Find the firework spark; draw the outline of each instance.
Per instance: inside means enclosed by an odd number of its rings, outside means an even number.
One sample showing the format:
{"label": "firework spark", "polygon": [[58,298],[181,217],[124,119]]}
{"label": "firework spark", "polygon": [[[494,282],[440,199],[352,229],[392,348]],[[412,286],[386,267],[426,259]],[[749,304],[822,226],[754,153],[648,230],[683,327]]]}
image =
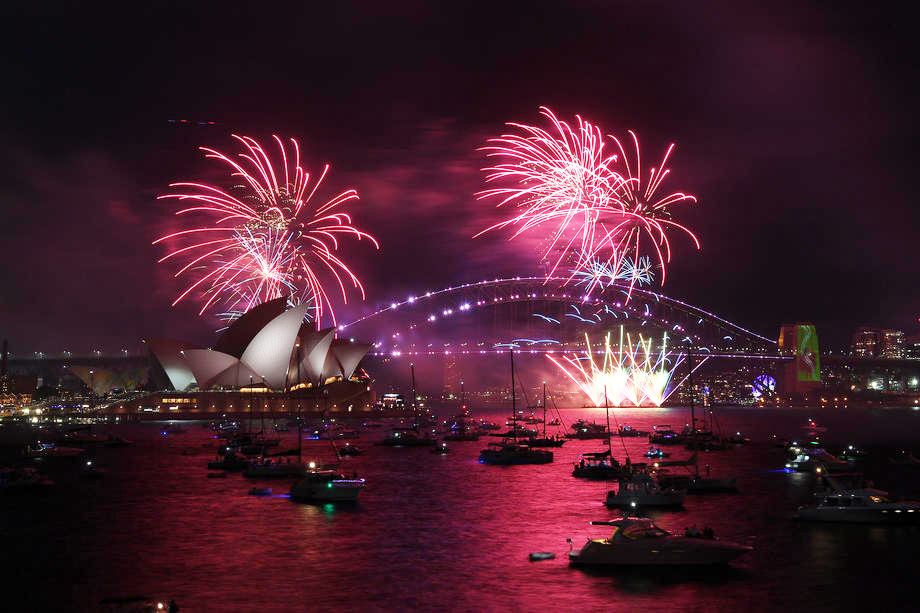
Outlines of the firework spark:
{"label": "firework spark", "polygon": [[[661,285],[666,279],[666,265],[671,259],[671,249],[667,229],[678,229],[690,237],[696,248],[700,248],[699,240],[689,228],[671,220],[671,206],[681,203],[697,203],[696,197],[682,192],[673,192],[664,196],[658,196],[658,191],[670,171],[667,167],[668,160],[675,148],[675,142],[669,145],[658,166],[649,168],[647,182],[643,183],[640,146],[636,132],[628,130],[635,149],[635,161],[632,165],[621,140],[609,134],[620,152],[625,179],[615,197],[621,208],[621,218],[617,223],[611,224],[610,233],[604,238],[614,244],[614,253],[631,254],[637,260],[647,249],[642,246],[647,242],[651,243],[661,272]],[[630,293],[634,285],[634,280],[629,287]]]}
{"label": "firework spark", "polygon": [[[489,140],[489,145],[483,148],[489,157],[499,157],[501,162],[484,169],[487,183],[501,185],[477,193],[477,199],[498,198],[497,206],[510,205],[514,207],[513,215],[476,234],[512,227],[511,240],[530,230],[540,230],[548,237],[549,245],[541,257],[548,260],[553,250],[558,252],[546,276],[550,279],[565,260],[574,270],[567,282],[586,277],[596,280],[587,284],[587,295],[598,285],[598,271],[612,270],[616,281],[626,282],[628,300],[636,283],[642,283],[647,275],[635,269],[652,258],[661,269],[661,284],[666,280],[666,264],[672,260],[668,231],[677,229],[687,234],[699,250],[699,240],[687,227],[671,220],[671,206],[680,203],[697,201],[693,195],[675,191],[663,197],[656,195],[670,171],[666,165],[676,145],[669,145],[658,167],[649,168],[648,179],[644,182],[638,138],[633,131],[629,132],[635,147],[635,162],[630,160],[621,141],[609,134],[619,153],[609,154],[605,151],[606,142],[599,127],[577,116],[575,128],[560,119],[548,108],[541,106],[540,113],[552,124],[549,130],[517,123],[507,124],[520,131]],[[619,273],[631,268],[633,273],[621,278]]]}
{"label": "firework spark", "polygon": [[512,217],[489,227],[474,236],[513,226],[512,239],[538,227],[549,226],[550,244],[543,255],[544,260],[557,248],[560,252],[547,276],[552,276],[563,260],[575,258],[578,268],[583,262],[580,254],[598,251],[598,236],[609,236],[611,232],[598,226],[601,217],[614,203],[613,198],[624,182],[624,178],[612,169],[618,158],[605,152],[605,142],[601,129],[577,116],[576,128],[559,119],[549,108],[541,107],[540,112],[551,123],[551,130],[515,123],[507,124],[522,132],[491,139],[488,146],[481,148],[490,157],[500,157],[503,162],[484,169],[487,183],[511,181],[508,185],[485,190],[477,193],[477,199],[498,198],[497,206],[512,205],[517,209]]}
{"label": "firework spark", "polygon": [[603,406],[606,399],[613,407],[650,405],[661,406],[673,390],[669,388],[674,373],[683,360],[681,356],[676,357],[668,351],[666,333],[662,338],[658,351],[655,351],[652,339],[646,339],[639,335],[638,342],[633,344],[631,336],[620,326],[619,346],[615,349],[612,345],[609,331],[604,340],[603,360],[599,365],[593,354],[589,337],[585,336],[587,351],[584,355],[564,356],[560,360],[551,355],[546,356],[579,386],[596,406]]}
{"label": "firework spark", "polygon": [[176,215],[193,217],[202,224],[157,238],[154,243],[168,242],[173,249],[158,261],[179,260],[186,262],[175,274],[194,278],[174,302],[173,306],[197,290],[202,297],[201,315],[212,305],[222,304],[227,315],[240,313],[260,302],[287,295],[296,303],[312,301],[314,318],[318,328],[325,313],[335,323],[333,302],[321,279],[332,278],[347,304],[346,283],[358,290],[364,300],[364,289],[359,279],[336,253],[343,236],[366,239],[379,248],[373,236],[354,227],[350,215],[338,209],[358,196],[356,189],[347,189],[321,204],[314,204],[313,198],[329,172],[328,163],[315,180],[301,167],[300,148],[296,139],[290,139],[291,152],[278,136],[272,136],[280,151],[281,163],[275,166],[263,147],[252,137],[232,135],[244,149],[235,158],[202,146],[206,158],[218,160],[227,166],[230,176],[239,183],[227,189],[195,182],[174,183],[169,186],[176,191],[157,198],[187,201],[191,205],[176,211]]}
{"label": "firework spark", "polygon": [[636,261],[626,258],[620,258],[618,268],[613,268],[610,263],[596,259],[591,259],[582,269],[575,269],[571,271],[572,277],[575,281],[575,285],[585,286],[585,296],[589,296],[594,288],[604,289],[612,286],[618,282],[624,282],[630,285],[638,284],[643,285],[651,283],[654,277],[650,260],[648,256],[642,256]]}

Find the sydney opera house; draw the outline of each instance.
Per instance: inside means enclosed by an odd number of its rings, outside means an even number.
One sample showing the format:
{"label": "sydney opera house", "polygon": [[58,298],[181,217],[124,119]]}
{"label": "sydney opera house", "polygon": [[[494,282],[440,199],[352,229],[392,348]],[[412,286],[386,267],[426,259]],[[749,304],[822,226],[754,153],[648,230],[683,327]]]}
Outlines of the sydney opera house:
{"label": "sydney opera house", "polygon": [[254,307],[224,331],[213,348],[203,348],[175,339],[153,339],[146,341],[155,362],[150,377],[165,391],[147,399],[142,410],[197,412],[220,412],[273,411],[282,412],[326,410],[369,411],[375,403],[371,379],[358,367],[371,345],[335,338],[335,328],[317,330],[304,320],[308,305],[287,308],[287,298],[283,297]]}

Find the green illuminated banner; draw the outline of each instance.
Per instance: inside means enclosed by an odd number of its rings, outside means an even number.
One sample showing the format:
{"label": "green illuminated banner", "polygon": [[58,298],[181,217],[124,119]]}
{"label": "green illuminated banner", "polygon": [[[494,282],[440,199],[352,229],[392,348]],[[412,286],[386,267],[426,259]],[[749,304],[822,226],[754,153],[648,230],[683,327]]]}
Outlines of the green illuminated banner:
{"label": "green illuminated banner", "polygon": [[796,355],[797,377],[798,381],[803,382],[820,382],[820,363],[818,341],[816,330],[814,325],[797,325],[797,351]]}

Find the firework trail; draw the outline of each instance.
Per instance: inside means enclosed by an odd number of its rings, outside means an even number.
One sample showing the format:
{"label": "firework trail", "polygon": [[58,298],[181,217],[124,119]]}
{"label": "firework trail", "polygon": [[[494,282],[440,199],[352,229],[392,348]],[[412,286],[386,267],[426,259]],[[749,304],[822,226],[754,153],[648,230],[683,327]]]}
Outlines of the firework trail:
{"label": "firework trail", "polygon": [[325,313],[335,323],[332,298],[321,280],[328,278],[333,281],[347,304],[347,284],[358,290],[364,300],[364,289],[359,279],[337,254],[342,237],[366,238],[379,249],[373,236],[356,228],[342,206],[358,197],[356,189],[348,189],[320,204],[314,203],[314,197],[329,171],[328,163],[315,180],[301,165],[300,148],[296,139],[290,139],[291,152],[278,136],[272,136],[280,153],[281,163],[276,166],[261,145],[252,137],[232,135],[242,145],[242,151],[234,158],[210,148],[200,147],[206,158],[217,160],[226,166],[236,185],[227,189],[197,182],[182,182],[169,185],[174,191],[157,199],[176,199],[189,205],[175,213],[201,224],[157,238],[154,243],[168,242],[173,249],[158,262],[170,260],[186,262],[174,275],[192,277],[188,286],[174,301],[173,306],[197,290],[202,297],[201,315],[212,305],[221,304],[229,317],[242,312],[260,302],[289,294],[295,303],[312,301],[314,318],[318,328]]}
{"label": "firework trail", "polygon": [[605,399],[614,407],[652,405],[661,406],[673,390],[668,389],[673,375],[682,361],[681,357],[674,357],[668,350],[666,333],[662,338],[659,350],[655,352],[652,339],[644,339],[640,333],[638,343],[634,344],[631,337],[621,326],[619,344],[615,350],[612,345],[609,331],[604,340],[603,360],[599,365],[593,354],[589,337],[585,336],[587,351],[583,356],[563,356],[560,361],[550,354],[546,356],[577,385],[597,406],[603,406]]}

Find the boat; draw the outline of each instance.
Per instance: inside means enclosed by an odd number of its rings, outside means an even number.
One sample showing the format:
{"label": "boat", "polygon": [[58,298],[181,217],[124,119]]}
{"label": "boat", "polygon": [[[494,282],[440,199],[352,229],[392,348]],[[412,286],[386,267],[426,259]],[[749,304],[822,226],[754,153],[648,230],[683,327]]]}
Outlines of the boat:
{"label": "boat", "polygon": [[532,448],[526,445],[514,443],[509,440],[501,443],[490,443],[488,448],[481,451],[479,461],[484,464],[499,465],[544,464],[553,462],[553,452]]}
{"label": "boat", "polygon": [[323,469],[314,469],[307,472],[305,476],[293,484],[290,490],[291,499],[300,501],[321,502],[357,502],[359,493],[366,485],[364,478],[357,478],[349,479],[335,470]]}
{"label": "boat", "polygon": [[610,450],[602,452],[590,453],[581,454],[579,461],[573,464],[573,468],[572,477],[581,478],[603,480],[611,480],[620,478],[623,474],[623,468],[616,459],[611,457]]}
{"label": "boat", "polygon": [[644,457],[658,459],[670,457],[670,453],[665,452],[659,447],[657,448],[649,447],[649,450],[644,454]]}
{"label": "boat", "polygon": [[273,425],[274,431],[280,433],[285,433],[290,431],[290,426],[285,423],[279,424],[277,423]]}
{"label": "boat", "polygon": [[272,492],[272,488],[254,488],[249,489],[249,495],[260,496],[271,496]]}
{"label": "boat", "polygon": [[502,438],[524,438],[535,437],[537,434],[537,430],[525,428],[521,426],[516,426],[505,432],[492,432],[487,435],[491,437]]}
{"label": "boat", "polygon": [[547,425],[553,426],[557,426],[561,425],[561,421],[558,417],[554,417],[553,419],[549,421]]}
{"label": "boat", "polygon": [[658,527],[650,518],[624,518],[618,520],[591,522],[591,525],[613,526],[614,530],[610,537],[603,539],[588,539],[582,549],[576,552],[572,548],[572,539],[566,539],[570,543],[569,562],[575,566],[691,566],[725,564],[751,551],[751,547],[720,540],[708,529],[700,533],[689,531],[684,536],[674,535]]}
{"label": "boat", "polygon": [[246,469],[250,465],[249,461],[237,455],[231,450],[223,454],[219,454],[216,460],[208,462],[207,467],[210,470],[237,471]]}
{"label": "boat", "polygon": [[465,426],[454,429],[451,429],[443,436],[443,440],[450,441],[477,441],[480,435],[470,428]]}
{"label": "boat", "polygon": [[566,438],[586,440],[587,439],[609,439],[609,431],[605,426],[597,424],[593,422],[588,422],[584,419],[580,419],[570,426],[576,432],[564,434]]}
{"label": "boat", "polygon": [[14,468],[4,467],[0,467],[0,492],[4,492],[11,493],[15,492],[42,489],[52,486],[54,482],[45,477],[34,468],[28,467],[20,467]]}
{"label": "boat", "polygon": [[751,442],[750,438],[741,432],[736,432],[735,434],[730,436],[726,439],[729,443],[738,445],[742,444],[746,444]]}
{"label": "boat", "polygon": [[447,443],[442,441],[434,446],[430,449],[430,453],[443,455],[448,453],[449,449]]}
{"label": "boat", "polygon": [[629,475],[624,475],[619,478],[616,489],[609,491],[606,498],[605,503],[608,507],[634,509],[639,508],[652,507],[679,506],[683,504],[688,490],[671,487],[665,487],[657,483],[653,477],[646,471],[638,469],[635,464]]}
{"label": "boat", "polygon": [[794,518],[805,521],[894,524],[920,524],[920,502],[909,501],[891,502],[886,491],[869,488],[858,489],[833,489],[828,492],[815,494],[816,500],[814,504],[800,507]]}
{"label": "boat", "polygon": [[101,478],[104,474],[104,470],[98,467],[94,464],[93,460],[86,460],[82,465],[80,471],[81,476],[92,478]]}
{"label": "boat", "polygon": [[683,441],[683,437],[672,429],[670,425],[658,425],[653,426],[653,430],[649,435],[649,443],[657,445],[672,445],[681,443]]}
{"label": "boat", "polygon": [[[517,440],[517,425],[513,422],[512,429],[513,436],[505,439],[500,443],[490,443],[486,449],[481,450],[479,462],[492,465],[508,465],[545,464],[553,461],[553,453],[545,450],[534,448],[524,444],[519,444]],[[513,349],[509,350],[511,358],[511,379],[512,415],[516,416],[515,406],[516,400],[514,370]]]}
{"label": "boat", "polygon": [[850,470],[849,462],[838,458],[821,447],[806,448],[795,442],[788,449],[788,459],[785,465],[786,469],[793,472],[816,472],[826,474],[832,472],[846,471]]}
{"label": "boat", "polygon": [[394,428],[384,440],[373,443],[378,446],[395,447],[401,448],[410,447],[419,447],[432,446],[436,444],[437,440],[430,435],[427,429],[423,435],[421,428],[421,421],[418,410],[417,401],[418,396],[416,388],[414,369],[414,365],[410,364],[412,396],[412,407],[414,419],[413,427],[406,429]]}
{"label": "boat", "polygon": [[307,469],[301,462],[289,463],[284,463],[267,459],[263,459],[250,462],[248,466],[244,469],[243,476],[249,478],[281,478],[298,477],[305,474]]}
{"label": "boat", "polygon": [[618,428],[618,435],[622,437],[646,437],[650,435],[649,431],[644,431],[635,429],[628,425],[623,426]]}
{"label": "boat", "polygon": [[566,439],[557,435],[550,438],[546,434],[546,385],[544,381],[543,386],[543,404],[544,418],[534,423],[543,423],[543,437],[538,437],[531,435],[526,441],[526,445],[530,447],[548,447],[555,448],[560,447],[565,444]]}
{"label": "boat", "polygon": [[889,462],[896,465],[911,467],[920,467],[920,459],[916,458],[910,451],[902,450],[895,457],[889,458]]}
{"label": "boat", "polygon": [[353,445],[349,442],[346,442],[338,451],[339,455],[346,456],[357,456],[362,454],[363,452],[361,449]]}
{"label": "boat", "polygon": [[394,429],[384,440],[373,443],[377,446],[398,447],[411,447],[432,446],[436,444],[436,439],[428,436],[420,435],[420,433],[414,430],[406,430]]}
{"label": "boat", "polygon": [[533,552],[528,555],[530,561],[541,561],[553,559],[556,557],[556,554],[551,552]]}
{"label": "boat", "polygon": [[87,451],[81,447],[66,447],[46,442],[38,441],[27,445],[24,454],[27,457],[33,459],[56,458],[70,458],[80,456]]}
{"label": "boat", "polygon": [[501,429],[501,426],[492,422],[488,422],[484,420],[480,420],[479,425],[479,429],[486,431],[493,431]]}
{"label": "boat", "polygon": [[838,455],[838,458],[850,462],[857,462],[866,458],[866,452],[854,445],[850,444]]}

